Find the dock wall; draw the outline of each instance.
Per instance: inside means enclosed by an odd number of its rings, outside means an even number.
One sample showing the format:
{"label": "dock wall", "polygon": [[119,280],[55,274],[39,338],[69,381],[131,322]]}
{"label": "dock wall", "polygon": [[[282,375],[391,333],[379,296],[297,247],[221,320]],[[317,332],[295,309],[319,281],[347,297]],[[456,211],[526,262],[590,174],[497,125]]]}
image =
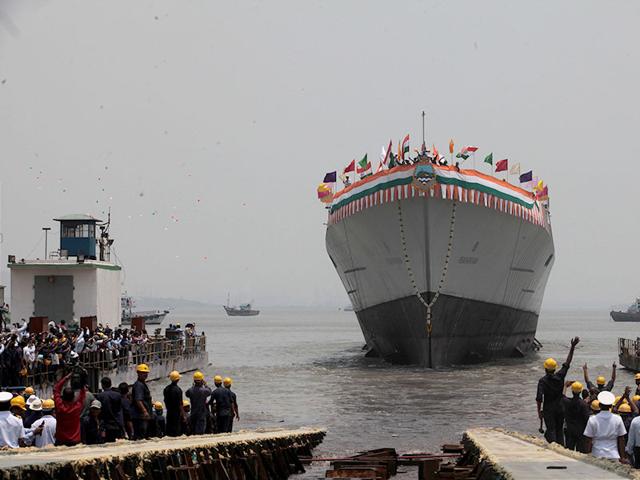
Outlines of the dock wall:
{"label": "dock wall", "polygon": [[319,429],[304,428],[295,430],[245,431],[239,433],[170,438],[132,442],[124,440],[113,443],[94,446],[54,447],[43,449],[32,448],[0,452],[0,480],[55,480],[59,479],[68,480],[90,479],[95,480],[167,480],[177,478],[203,478],[215,480],[268,480],[285,479],[291,474],[305,472],[298,456],[311,456],[311,450],[322,442],[326,431]]}

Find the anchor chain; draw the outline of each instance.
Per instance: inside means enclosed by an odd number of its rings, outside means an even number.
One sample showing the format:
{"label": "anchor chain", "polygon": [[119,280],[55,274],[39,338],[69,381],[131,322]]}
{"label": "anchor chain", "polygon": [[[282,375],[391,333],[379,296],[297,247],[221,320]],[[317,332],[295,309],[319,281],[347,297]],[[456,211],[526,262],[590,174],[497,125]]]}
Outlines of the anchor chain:
{"label": "anchor chain", "polygon": [[445,282],[452,250],[454,238],[455,219],[457,203],[453,199],[449,230],[449,236],[447,244],[447,251],[445,256],[443,269],[441,273],[440,280],[433,297],[429,303],[425,300],[419,290],[412,267],[407,247],[402,208],[402,202],[398,199],[398,212],[400,229],[401,245],[403,253],[403,261],[407,270],[408,277],[415,294],[421,303],[425,306],[427,311],[426,326],[428,336],[431,337],[432,328],[431,315],[431,310],[438,298]]}

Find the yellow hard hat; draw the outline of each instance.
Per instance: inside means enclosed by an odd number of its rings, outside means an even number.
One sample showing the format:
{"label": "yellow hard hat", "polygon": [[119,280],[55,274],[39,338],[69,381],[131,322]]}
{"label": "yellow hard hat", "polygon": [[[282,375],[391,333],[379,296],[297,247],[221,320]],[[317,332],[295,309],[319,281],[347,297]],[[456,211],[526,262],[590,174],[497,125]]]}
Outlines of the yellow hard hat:
{"label": "yellow hard hat", "polygon": [[593,400],[591,403],[591,409],[594,411],[600,411],[600,404],[598,400]]}
{"label": "yellow hard hat", "polygon": [[640,401],[640,395],[635,395],[632,397],[632,401],[636,402]]}
{"label": "yellow hard hat", "polygon": [[144,364],[139,364],[136,369],[137,372],[148,373],[150,372],[150,367],[149,369],[148,365],[143,363]]}
{"label": "yellow hard hat", "polygon": [[158,401],[155,401],[153,405],[155,410],[161,410],[163,409],[163,405],[162,402]]}
{"label": "yellow hard hat", "polygon": [[219,375],[216,375],[214,378],[214,382],[217,383],[221,383],[223,382],[223,378]]}
{"label": "yellow hard hat", "polygon": [[231,386],[233,382],[231,378],[230,377],[226,377],[225,379],[224,377],[223,384],[226,386]]}
{"label": "yellow hard hat", "polygon": [[623,404],[618,407],[618,412],[621,413],[631,413],[632,410],[629,404]]}
{"label": "yellow hard hat", "polygon": [[54,400],[50,399],[44,399],[42,403],[42,409],[45,410],[51,410],[55,408],[55,404]]}
{"label": "yellow hard hat", "polygon": [[204,380],[204,375],[202,372],[198,371],[196,371],[193,375],[193,380],[196,381],[200,381]]}
{"label": "yellow hard hat", "polygon": [[170,371],[169,378],[172,382],[180,380],[181,376],[179,372],[175,370],[171,372]]}
{"label": "yellow hard hat", "polygon": [[571,384],[571,386],[572,392],[577,393],[578,393],[582,392],[583,388],[583,384],[577,381],[576,381]]}
{"label": "yellow hard hat", "polygon": [[13,407],[19,407],[21,410],[26,411],[26,403],[24,399],[25,398],[19,395],[15,397],[10,401],[10,406]]}
{"label": "yellow hard hat", "polygon": [[635,376],[635,380],[640,380],[640,373],[636,373]]}
{"label": "yellow hard hat", "polygon": [[183,407],[191,406],[190,405],[190,401],[188,400],[183,400]]}
{"label": "yellow hard hat", "polygon": [[598,376],[596,380],[596,383],[599,385],[604,385],[606,382],[606,380],[604,376]]}
{"label": "yellow hard hat", "polygon": [[553,358],[549,358],[545,360],[544,365],[544,369],[547,370],[556,370],[557,366],[557,362]]}
{"label": "yellow hard hat", "polygon": [[29,395],[34,395],[35,393],[35,391],[33,387],[29,386],[25,388],[24,393],[24,394]]}

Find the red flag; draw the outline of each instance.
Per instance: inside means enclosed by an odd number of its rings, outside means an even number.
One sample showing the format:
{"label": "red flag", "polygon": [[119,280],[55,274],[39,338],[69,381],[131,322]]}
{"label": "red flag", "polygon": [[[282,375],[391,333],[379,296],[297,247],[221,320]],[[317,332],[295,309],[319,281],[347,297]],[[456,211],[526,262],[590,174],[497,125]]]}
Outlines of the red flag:
{"label": "red flag", "polygon": [[465,147],[465,150],[469,152],[476,152],[478,149],[478,147],[474,146],[469,146]]}
{"label": "red flag", "polygon": [[344,168],[343,172],[344,174],[355,171],[355,158],[349,165]]}
{"label": "red flag", "polygon": [[392,144],[392,140],[390,140],[389,144],[386,150],[384,159],[383,160],[383,164],[388,167],[389,163],[389,159],[391,154]]}
{"label": "red flag", "polygon": [[496,167],[495,172],[499,172],[508,170],[508,159],[504,159],[496,162]]}
{"label": "red flag", "polygon": [[548,200],[549,198],[548,190],[548,186],[544,186],[542,189],[536,192],[536,196],[537,200],[543,201],[544,200]]}

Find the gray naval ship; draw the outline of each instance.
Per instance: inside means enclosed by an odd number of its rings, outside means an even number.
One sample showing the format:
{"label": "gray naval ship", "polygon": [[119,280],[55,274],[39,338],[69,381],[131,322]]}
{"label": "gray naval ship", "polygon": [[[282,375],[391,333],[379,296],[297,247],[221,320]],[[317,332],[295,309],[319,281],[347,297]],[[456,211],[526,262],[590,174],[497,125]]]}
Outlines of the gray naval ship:
{"label": "gray naval ship", "polygon": [[392,362],[433,367],[482,362],[502,357],[523,356],[539,347],[535,334],[546,285],[554,260],[554,246],[547,199],[541,200],[528,191],[478,171],[421,162],[380,171],[336,192],[327,210],[326,249],[353,306],[370,353]]}
{"label": "gray naval ship", "polygon": [[640,322],[640,298],[636,298],[634,303],[627,307],[626,311],[611,309],[610,315],[613,320],[617,322]]}

